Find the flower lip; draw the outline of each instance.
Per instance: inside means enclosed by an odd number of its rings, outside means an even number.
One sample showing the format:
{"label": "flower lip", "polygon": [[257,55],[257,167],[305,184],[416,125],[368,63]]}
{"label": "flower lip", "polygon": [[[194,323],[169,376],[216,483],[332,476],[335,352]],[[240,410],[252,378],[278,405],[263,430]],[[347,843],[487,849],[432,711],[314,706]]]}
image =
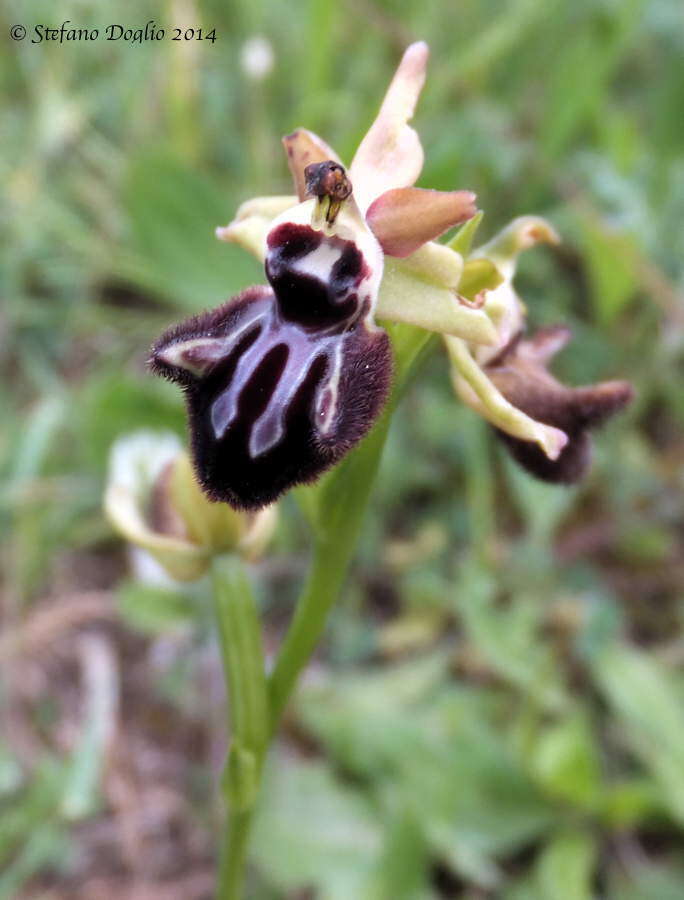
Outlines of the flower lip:
{"label": "flower lip", "polygon": [[532,338],[524,338],[518,333],[486,367],[489,378],[509,402],[538,422],[563,430],[568,435],[568,442],[555,460],[550,459],[533,443],[495,429],[515,459],[532,474],[544,481],[569,484],[578,481],[586,472],[590,464],[592,447],[589,429],[600,425],[630,402],[635,394],[632,387],[627,381],[611,381],[575,388],[564,385],[548,371],[547,366],[555,354],[566,345],[571,336],[570,330],[562,325],[540,329]]}
{"label": "flower lip", "polygon": [[[333,307],[331,312],[348,318],[327,327],[306,327],[298,310],[282,309],[295,300],[265,287],[249,288],[219,309],[201,315],[166,332],[152,349],[152,370],[180,384],[184,388],[197,478],[209,498],[226,502],[239,509],[260,509],[295,484],[310,482],[341,458],[370,428],[388,397],[392,367],[390,345],[386,333],[367,324],[370,305],[365,293],[353,290],[353,281],[365,273],[349,264],[346,276],[343,263],[337,277],[330,282],[340,288],[340,308]],[[282,273],[285,284],[299,261],[312,263],[313,255],[304,246],[301,259],[287,260],[292,241],[287,240],[269,257],[276,266],[273,286],[280,286],[276,263],[278,249],[286,250]],[[303,229],[327,248],[340,243],[340,260],[344,260],[344,241],[309,228]],[[299,275],[299,294],[312,277],[306,270]],[[330,296],[314,295],[330,306]],[[347,249],[361,257],[352,243]],[[277,231],[271,239],[278,245]]]}

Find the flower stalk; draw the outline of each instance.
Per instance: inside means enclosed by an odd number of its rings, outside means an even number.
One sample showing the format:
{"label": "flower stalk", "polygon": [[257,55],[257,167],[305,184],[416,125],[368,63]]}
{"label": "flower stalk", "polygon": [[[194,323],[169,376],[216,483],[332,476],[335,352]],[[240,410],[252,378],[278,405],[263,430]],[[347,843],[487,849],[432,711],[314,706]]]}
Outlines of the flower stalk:
{"label": "flower stalk", "polygon": [[326,511],[319,519],[310,572],[296,606],[293,619],[268,682],[271,726],[271,733],[275,731],[300,673],[307,663],[319,642],[330,611],[338,597],[355,547],[389,426],[389,416],[385,414],[358,450],[336,469],[323,489],[327,499],[335,495],[336,501],[334,507],[324,499],[322,505]]}
{"label": "flower stalk", "polygon": [[212,589],[228,702],[227,721],[231,721],[232,733],[222,783],[223,794],[227,809],[227,821],[221,850],[217,900],[237,900],[241,899],[249,834],[269,735],[269,720],[263,649],[258,611],[252,589],[240,560],[232,554],[215,557],[212,566]]}

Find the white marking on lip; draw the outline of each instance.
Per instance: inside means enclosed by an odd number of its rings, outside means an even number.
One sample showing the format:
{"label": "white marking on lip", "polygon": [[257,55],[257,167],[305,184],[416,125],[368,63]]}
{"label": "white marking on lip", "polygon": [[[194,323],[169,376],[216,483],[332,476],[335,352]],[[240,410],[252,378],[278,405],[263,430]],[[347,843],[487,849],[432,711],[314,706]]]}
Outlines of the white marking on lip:
{"label": "white marking on lip", "polygon": [[[184,341],[170,344],[167,348],[157,354],[158,359],[171,366],[183,369],[197,376],[203,376],[217,362],[229,354],[248,329],[264,316],[264,311],[260,310],[250,318],[245,319],[233,333],[218,337],[199,337]],[[198,350],[203,350],[205,357],[201,360],[192,360],[192,354]]]}
{"label": "white marking on lip", "polygon": [[[337,408],[338,390],[341,371],[342,342],[335,344],[334,353],[333,371],[320,392],[316,402],[316,409],[322,417],[322,421],[318,425],[319,432],[324,435],[328,433]],[[325,404],[326,394],[328,395],[329,401],[326,408]]]}
{"label": "white marking on lip", "polygon": [[324,239],[315,250],[296,260],[292,264],[292,269],[298,272],[318,279],[323,282],[328,282],[334,265],[340,258],[342,254],[342,248],[333,245]]}
{"label": "white marking on lip", "polygon": [[211,422],[216,441],[222,439],[237,417],[240,391],[235,389],[239,384],[245,385],[248,380],[248,374],[252,367],[252,360],[263,357],[262,348],[269,343],[268,329],[264,329],[255,341],[240,357],[228,387],[214,402],[211,409]]}
{"label": "white marking on lip", "polygon": [[281,442],[285,432],[285,417],[295,394],[309,373],[312,364],[321,351],[321,346],[307,342],[304,346],[304,352],[297,352],[298,348],[294,346],[289,347],[290,351],[283,371],[264,411],[253,424],[249,440],[248,450],[252,459],[259,457]]}

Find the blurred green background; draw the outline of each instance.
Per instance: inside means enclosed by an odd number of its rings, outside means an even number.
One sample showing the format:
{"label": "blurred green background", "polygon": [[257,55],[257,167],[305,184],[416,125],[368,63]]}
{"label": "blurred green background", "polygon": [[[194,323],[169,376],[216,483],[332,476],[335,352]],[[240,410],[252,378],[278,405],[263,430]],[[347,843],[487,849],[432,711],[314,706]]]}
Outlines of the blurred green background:
{"label": "blurred green background", "polygon": [[[225,746],[220,672],[204,585],[178,593],[133,580],[124,548],[102,517],[101,500],[110,444],[141,426],[185,432],[179,392],[144,373],[145,350],[164,326],[263,279],[257,264],[239,249],[216,242],[212,233],[249,196],[291,191],[279,137],[302,124],[323,135],[347,161],[370,122],[405,44],[422,37],[433,50],[428,82],[415,122],[427,153],[421,186],[476,190],[487,236],[517,214],[545,214],[565,238],[562,246],[525,255],[518,283],[534,324],[569,322],[576,334],[558,369],[571,382],[627,376],[639,392],[633,406],[598,435],[594,466],[587,482],[571,490],[538,485],[508,463],[483,424],[451,394],[444,355],[432,357],[396,416],[354,571],[274,752],[255,837],[249,897],[336,900],[457,898],[519,900],[665,900],[684,897],[684,396],[681,367],[684,345],[684,21],[680,0],[428,0],[410,10],[398,0],[314,0],[297,4],[213,0],[97,4],[5,1],[0,12],[2,105],[2,275],[0,309],[0,510],[2,549],[0,898],[206,898],[212,895],[214,846],[220,814],[212,788]],[[307,562],[308,530],[293,500],[286,498],[272,554],[255,569],[271,652],[277,645]],[[216,42],[34,44],[9,40],[10,25],[62,24],[93,28],[115,23],[216,29]],[[271,45],[273,69],[259,79],[245,67],[245,44],[257,35]]]}

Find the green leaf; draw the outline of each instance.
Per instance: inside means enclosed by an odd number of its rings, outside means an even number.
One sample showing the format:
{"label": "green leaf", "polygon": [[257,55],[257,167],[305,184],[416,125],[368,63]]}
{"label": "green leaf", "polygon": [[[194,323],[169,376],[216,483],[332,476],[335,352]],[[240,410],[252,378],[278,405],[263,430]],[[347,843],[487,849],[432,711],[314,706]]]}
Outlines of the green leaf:
{"label": "green leaf", "polygon": [[374,878],[374,870],[382,854],[382,838],[378,820],[360,794],[337,783],[328,766],[320,760],[305,764],[289,761],[281,757],[268,767],[253,836],[253,859],[269,882],[287,892],[313,888],[319,900],[348,900],[353,897],[369,897],[369,887]]}
{"label": "green leaf", "polygon": [[40,472],[49,452],[56,435],[63,422],[66,411],[66,398],[57,392],[47,395],[35,406],[26,419],[19,444],[14,451],[14,466],[10,474],[7,487],[11,490],[37,476]]}
{"label": "green leaf", "polygon": [[298,706],[305,725],[323,742],[335,761],[371,785],[384,804],[410,812],[424,834],[430,852],[473,881],[486,887],[494,887],[500,878],[495,856],[519,847],[548,828],[552,812],[521,767],[498,729],[487,717],[488,703],[476,693],[441,687],[445,660],[440,655],[391,667],[380,673],[368,671],[353,675],[337,675],[327,685],[307,689]]}
{"label": "green leaf", "polygon": [[119,586],[118,601],[119,610],[125,621],[135,629],[148,634],[157,634],[167,632],[170,628],[185,627],[198,618],[199,602],[194,599],[189,591],[157,587],[133,581],[128,581]]}
{"label": "green leaf", "polygon": [[81,674],[85,705],[79,741],[73,753],[66,777],[61,803],[61,812],[68,821],[82,819],[96,812],[101,796],[101,788],[106,749],[112,737],[117,711],[119,684],[117,667],[102,637],[94,634],[83,636],[79,642]]}
{"label": "green leaf", "polygon": [[642,761],[661,787],[664,802],[679,823],[684,823],[684,712],[679,691],[668,672],[653,658],[640,651],[616,643],[598,656],[593,662],[594,674],[600,689],[622,725],[626,743]]}
{"label": "green leaf", "polygon": [[654,820],[662,820],[666,812],[663,796],[656,783],[650,778],[638,778],[612,784],[607,790],[603,800],[601,812],[604,819],[612,830],[626,830]]}
{"label": "green leaf", "polygon": [[31,878],[42,870],[58,863],[65,858],[67,850],[67,837],[64,831],[52,823],[40,823],[30,835],[11,864],[5,868],[0,876],[0,900],[15,900],[19,895],[20,890]]}
{"label": "green leaf", "polygon": [[644,863],[640,865],[631,865],[626,873],[622,866],[616,867],[609,882],[608,900],[681,900],[684,882],[684,865],[680,857],[666,863]]}
{"label": "green leaf", "polygon": [[606,94],[610,85],[610,80],[621,61],[623,53],[636,29],[643,6],[643,0],[623,0],[611,16],[597,17],[575,35],[572,41],[565,41],[549,72],[546,87],[546,112],[541,124],[540,143],[544,156],[551,160],[559,156],[579,130],[595,115],[599,115],[606,104]]}
{"label": "green leaf", "polygon": [[97,470],[105,467],[110,447],[117,437],[140,428],[157,430],[170,429],[182,435],[184,428],[184,415],[177,389],[169,383],[152,377],[133,377],[117,368],[101,371],[91,377],[77,397],[72,414],[75,420],[75,426],[81,438],[85,460],[91,468]]}
{"label": "green leaf", "polygon": [[18,844],[26,839],[44,822],[54,817],[57,813],[67,768],[65,764],[48,758],[39,764],[25,790],[13,796],[11,802],[4,803],[0,820],[0,865],[4,866]]}
{"label": "green leaf", "polygon": [[568,802],[587,810],[594,808],[601,794],[601,776],[597,748],[585,715],[578,713],[546,729],[540,736],[536,744],[532,761],[533,774],[542,787],[554,798]]}
{"label": "green leaf", "polygon": [[600,324],[606,326],[613,322],[634,295],[638,285],[638,250],[635,240],[628,234],[612,230],[601,224],[599,220],[585,216],[582,221],[581,241],[588,272],[594,309]]}
{"label": "green leaf", "polygon": [[522,597],[514,604],[502,609],[495,601],[497,583],[487,570],[471,561],[461,568],[453,594],[455,611],[460,617],[469,639],[485,658],[489,666],[506,680],[548,709],[556,709],[562,705],[564,695],[549,647],[538,640],[541,611],[533,595],[527,598]]}
{"label": "green leaf", "polygon": [[592,900],[594,893],[592,887],[593,871],[596,859],[597,849],[593,836],[583,831],[568,831],[557,835],[547,844],[537,861],[535,868],[539,900]]}
{"label": "green leaf", "polygon": [[547,484],[533,478],[516,464],[506,455],[503,460],[507,483],[511,491],[511,495],[524,518],[528,529],[528,537],[530,544],[543,547],[546,554],[550,553],[550,548],[556,529],[575,501],[577,490],[570,487]]}
{"label": "green leaf", "polygon": [[160,154],[138,158],[131,166],[125,190],[125,201],[130,220],[135,248],[141,262],[140,270],[132,275],[147,288],[152,289],[188,310],[199,310],[208,305],[216,305],[249,284],[264,280],[263,271],[242,249],[217,241],[213,230],[232,217],[236,198],[224,195],[216,184],[171,156]]}
{"label": "green leaf", "polygon": [[393,900],[414,900],[423,896],[428,889],[429,861],[428,850],[423,829],[411,813],[392,810],[385,828],[385,843],[381,857],[376,868],[375,883],[370,894],[378,900],[389,897]]}

